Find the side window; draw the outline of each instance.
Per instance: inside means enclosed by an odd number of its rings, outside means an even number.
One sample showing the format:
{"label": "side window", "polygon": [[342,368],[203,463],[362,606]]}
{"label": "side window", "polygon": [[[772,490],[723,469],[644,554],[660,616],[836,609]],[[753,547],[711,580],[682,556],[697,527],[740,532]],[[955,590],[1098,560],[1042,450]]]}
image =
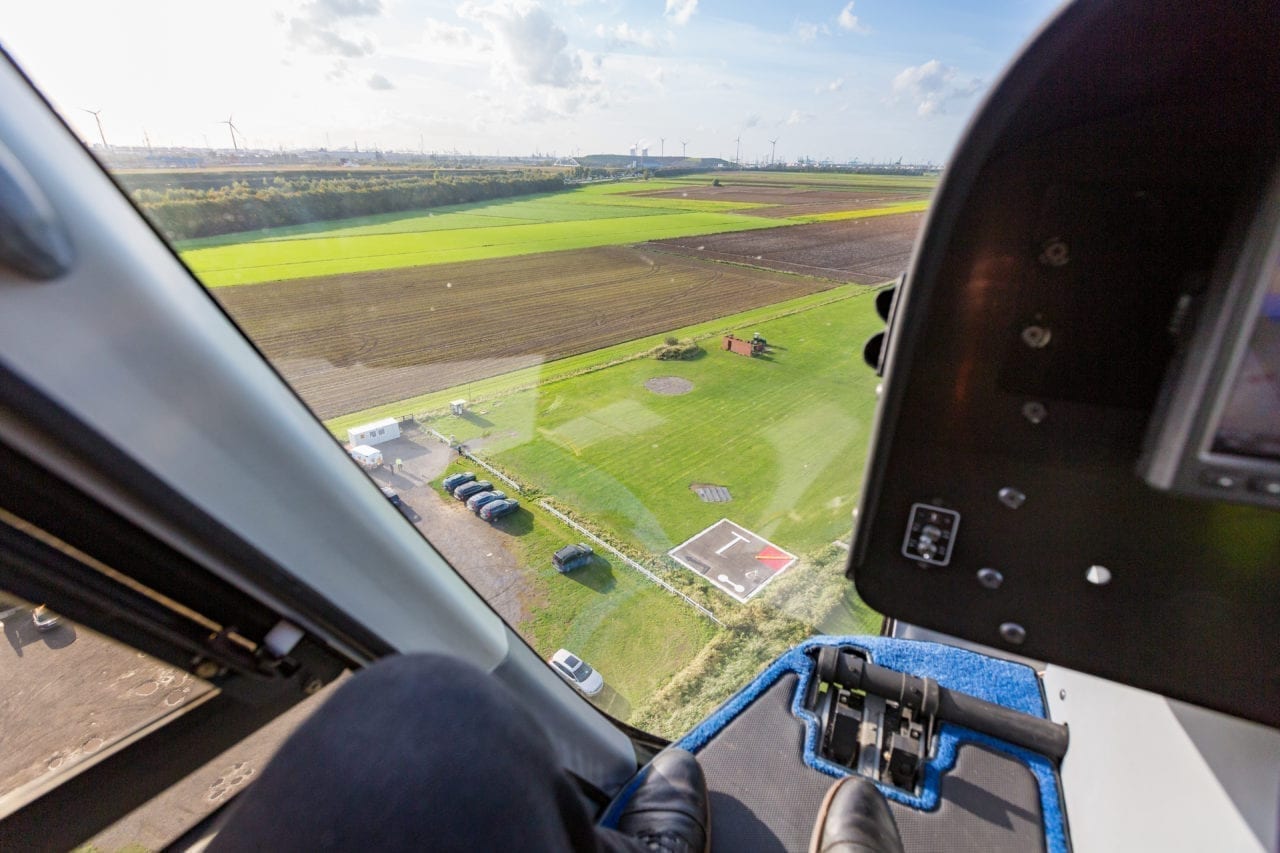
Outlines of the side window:
{"label": "side window", "polygon": [[0,753],[0,802],[13,799],[27,788],[39,787],[141,730],[205,698],[214,689],[209,683],[92,631],[47,608],[0,591],[0,616],[5,642],[0,648],[0,679],[6,695],[2,725],[7,746]]}

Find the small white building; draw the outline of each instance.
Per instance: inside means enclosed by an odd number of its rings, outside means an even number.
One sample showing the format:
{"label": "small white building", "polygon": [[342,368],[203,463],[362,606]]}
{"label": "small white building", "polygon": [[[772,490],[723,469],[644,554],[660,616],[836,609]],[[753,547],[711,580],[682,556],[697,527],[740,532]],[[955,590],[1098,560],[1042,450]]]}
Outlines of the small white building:
{"label": "small white building", "polygon": [[450,401],[450,409],[452,414],[456,416],[460,416],[464,414],[467,401],[464,399]]}
{"label": "small white building", "polygon": [[400,437],[400,430],[398,420],[389,417],[373,422],[348,429],[348,441],[352,446],[363,445],[376,445]]}
{"label": "small white building", "polygon": [[366,445],[359,445],[350,449],[349,453],[364,469],[374,469],[380,467],[383,463],[383,457],[381,452],[377,448]]}

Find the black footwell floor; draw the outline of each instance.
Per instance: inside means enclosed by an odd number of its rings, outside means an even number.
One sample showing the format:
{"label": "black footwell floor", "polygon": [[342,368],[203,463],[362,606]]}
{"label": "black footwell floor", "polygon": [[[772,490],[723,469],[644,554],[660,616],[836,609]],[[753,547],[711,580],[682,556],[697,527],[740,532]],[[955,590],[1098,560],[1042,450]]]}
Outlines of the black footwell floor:
{"label": "black footwell floor", "polygon": [[[697,754],[710,787],[713,851],[806,851],[816,812],[834,779],[803,764],[804,724],[789,712],[798,676],[786,674],[721,731]],[[1023,764],[996,751],[974,744],[960,746],[955,767],[942,778],[939,808],[928,813],[890,802],[907,852],[946,851],[1043,851],[1046,846],[1036,779]]]}

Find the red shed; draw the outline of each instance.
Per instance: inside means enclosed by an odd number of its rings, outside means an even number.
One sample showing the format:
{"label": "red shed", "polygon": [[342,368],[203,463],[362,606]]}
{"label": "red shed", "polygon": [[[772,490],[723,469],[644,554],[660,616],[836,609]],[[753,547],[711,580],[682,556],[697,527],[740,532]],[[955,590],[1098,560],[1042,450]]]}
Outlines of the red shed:
{"label": "red shed", "polygon": [[763,347],[754,342],[738,338],[733,335],[726,335],[722,340],[722,349],[750,357],[755,355],[763,351]]}

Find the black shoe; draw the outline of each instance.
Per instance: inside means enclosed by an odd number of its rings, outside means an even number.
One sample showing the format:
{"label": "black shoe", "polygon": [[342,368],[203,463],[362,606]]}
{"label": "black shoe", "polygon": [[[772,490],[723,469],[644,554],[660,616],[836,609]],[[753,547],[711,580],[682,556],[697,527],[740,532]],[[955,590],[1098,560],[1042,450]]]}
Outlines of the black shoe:
{"label": "black shoe", "polygon": [[632,795],[620,816],[617,825],[618,831],[636,838],[653,850],[668,853],[706,853],[709,849],[709,803],[705,778],[693,754],[679,749],[667,749],[657,755],[645,769],[646,776]]}
{"label": "black shoe", "polygon": [[903,853],[903,844],[887,801],[872,781],[865,777],[855,775],[844,778],[831,787],[824,800],[816,822],[809,849],[810,853]]}

